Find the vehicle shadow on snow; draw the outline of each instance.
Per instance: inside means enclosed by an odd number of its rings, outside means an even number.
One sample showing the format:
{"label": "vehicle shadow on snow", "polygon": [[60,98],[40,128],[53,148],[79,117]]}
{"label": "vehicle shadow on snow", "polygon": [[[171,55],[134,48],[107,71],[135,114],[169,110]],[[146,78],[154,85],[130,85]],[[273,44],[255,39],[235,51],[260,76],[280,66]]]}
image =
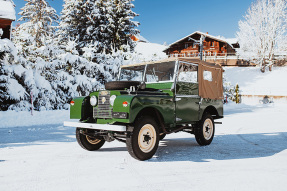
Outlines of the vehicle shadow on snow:
{"label": "vehicle shadow on snow", "polygon": [[242,159],[255,158],[266,157],[274,155],[282,151],[287,149],[287,132],[279,132],[280,133],[246,134],[222,135],[216,136],[211,145],[207,146],[199,146],[196,142],[194,138],[170,139],[165,139],[161,142],[155,157],[150,160],[152,162],[183,161],[204,162],[208,162],[211,160],[219,160]]}
{"label": "vehicle shadow on snow", "polygon": [[25,146],[34,145],[38,145],[47,142],[74,142],[75,140],[75,128],[67,127],[62,127],[64,126],[60,124],[57,124],[53,125],[39,125],[23,127],[4,128],[0,128],[0,148],[11,147]]}

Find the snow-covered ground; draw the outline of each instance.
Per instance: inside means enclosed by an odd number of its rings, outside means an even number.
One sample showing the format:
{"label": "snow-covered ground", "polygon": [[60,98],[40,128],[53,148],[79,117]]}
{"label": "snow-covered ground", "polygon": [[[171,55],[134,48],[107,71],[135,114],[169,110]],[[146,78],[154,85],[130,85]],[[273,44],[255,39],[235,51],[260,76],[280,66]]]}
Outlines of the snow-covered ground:
{"label": "snow-covered ground", "polygon": [[263,74],[258,67],[225,67],[224,70],[225,70],[224,75],[227,82],[231,82],[234,86],[238,82],[241,94],[246,95],[266,95],[283,96],[287,96],[287,67],[274,67],[272,72],[267,71]]}
{"label": "snow-covered ground", "polygon": [[[101,190],[212,190],[286,190],[287,168],[287,127],[283,120],[287,111],[287,105],[282,104],[260,105],[254,106],[229,104],[225,106],[225,118],[221,120],[224,124],[216,126],[216,132],[214,140],[210,146],[202,147],[197,145],[193,135],[185,133],[179,133],[170,135],[160,142],[160,146],[155,156],[150,160],[142,162],[132,159],[128,153],[124,143],[118,142],[106,143],[100,151],[90,152],[84,150],[76,143],[74,129],[69,127],[63,127],[59,120],[68,118],[69,113],[47,112],[46,117],[50,122],[35,125],[35,121],[45,120],[41,115],[36,115],[28,120],[22,119],[25,126],[9,127],[1,124],[0,133],[0,191],[21,190],[42,190],[59,190],[63,191],[96,189]],[[1,122],[19,120],[18,116],[24,113],[3,116],[1,111]]]}

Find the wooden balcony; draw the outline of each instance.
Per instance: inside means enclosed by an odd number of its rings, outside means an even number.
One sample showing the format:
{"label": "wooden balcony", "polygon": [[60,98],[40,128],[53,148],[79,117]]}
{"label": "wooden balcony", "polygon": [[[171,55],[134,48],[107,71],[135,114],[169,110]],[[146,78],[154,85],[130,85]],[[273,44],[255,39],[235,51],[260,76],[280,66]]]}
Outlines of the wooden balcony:
{"label": "wooden balcony", "polygon": [[[207,52],[209,53],[204,53],[202,58],[204,61],[221,64],[223,66],[252,66],[255,64],[251,63],[250,63],[241,58],[235,53],[219,53]],[[187,53],[187,52],[185,53],[176,53],[170,54],[167,56],[172,57],[190,57],[199,59],[200,57],[199,53],[197,52],[193,53],[191,52]]]}

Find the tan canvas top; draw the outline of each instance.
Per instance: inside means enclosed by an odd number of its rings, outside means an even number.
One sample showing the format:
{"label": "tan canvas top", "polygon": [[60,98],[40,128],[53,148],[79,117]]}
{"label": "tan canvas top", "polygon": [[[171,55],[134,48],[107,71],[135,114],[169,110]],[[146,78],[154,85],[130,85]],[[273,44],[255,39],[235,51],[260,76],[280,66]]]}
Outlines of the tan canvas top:
{"label": "tan canvas top", "polygon": [[[181,57],[179,58],[170,58],[158,61],[142,63],[138,64],[121,66],[121,68],[123,68],[135,66],[139,66],[149,64],[163,63],[167,62],[176,61],[191,63],[199,65],[198,66],[198,74],[199,92],[199,96],[203,98],[216,99],[223,99],[223,84],[222,80],[223,74],[223,69],[221,65],[207,62],[199,60],[200,59],[194,59],[186,57]],[[205,75],[204,74],[209,72],[210,73],[211,71],[211,79],[206,79]]]}

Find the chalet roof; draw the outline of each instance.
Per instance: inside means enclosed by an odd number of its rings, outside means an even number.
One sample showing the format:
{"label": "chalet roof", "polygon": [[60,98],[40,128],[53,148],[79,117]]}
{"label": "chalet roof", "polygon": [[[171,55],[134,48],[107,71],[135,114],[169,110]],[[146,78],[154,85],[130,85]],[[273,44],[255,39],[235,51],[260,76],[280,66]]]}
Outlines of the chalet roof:
{"label": "chalet roof", "polygon": [[221,37],[217,37],[209,34],[198,31],[196,31],[184,37],[169,45],[169,47],[164,50],[164,52],[170,48],[172,46],[196,34],[203,35],[206,37],[213,39],[217,41],[218,41],[229,44],[233,49],[233,45],[231,44],[235,44],[238,43],[236,38],[230,39],[225,39]]}
{"label": "chalet roof", "polygon": [[16,19],[16,13],[14,8],[15,6],[14,2],[11,0],[0,0],[0,18],[5,19],[11,20],[15,21]]}
{"label": "chalet roof", "polygon": [[148,44],[149,41],[139,34],[135,35],[139,40],[141,42],[147,42]]}

